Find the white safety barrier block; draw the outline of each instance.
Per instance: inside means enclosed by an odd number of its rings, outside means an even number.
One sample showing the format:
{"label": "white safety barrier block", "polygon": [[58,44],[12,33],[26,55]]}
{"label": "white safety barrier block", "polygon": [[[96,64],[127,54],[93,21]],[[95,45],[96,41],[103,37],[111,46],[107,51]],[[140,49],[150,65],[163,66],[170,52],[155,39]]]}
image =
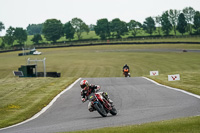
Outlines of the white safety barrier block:
{"label": "white safety barrier block", "polygon": [[155,76],[159,75],[159,72],[157,71],[150,71],[150,76]]}
{"label": "white safety barrier block", "polygon": [[177,74],[173,75],[168,75],[168,81],[171,81],[180,80],[180,74]]}

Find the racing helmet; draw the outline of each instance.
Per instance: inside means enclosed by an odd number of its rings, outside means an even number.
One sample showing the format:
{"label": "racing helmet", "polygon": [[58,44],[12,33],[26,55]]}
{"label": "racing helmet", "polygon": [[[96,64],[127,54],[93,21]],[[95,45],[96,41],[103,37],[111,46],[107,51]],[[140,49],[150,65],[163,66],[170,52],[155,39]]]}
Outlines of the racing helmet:
{"label": "racing helmet", "polygon": [[80,83],[81,90],[82,89],[87,88],[89,86],[89,82],[86,80],[82,80]]}

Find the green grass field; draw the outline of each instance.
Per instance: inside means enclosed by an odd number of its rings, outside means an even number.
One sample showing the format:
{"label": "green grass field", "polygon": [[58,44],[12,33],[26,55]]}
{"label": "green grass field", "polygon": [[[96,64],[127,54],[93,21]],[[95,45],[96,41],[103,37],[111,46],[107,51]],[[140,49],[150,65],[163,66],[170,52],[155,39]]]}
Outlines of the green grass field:
{"label": "green grass field", "polygon": [[[151,49],[200,49],[200,45],[190,44],[163,44],[161,45],[111,45],[83,47],[56,48],[52,49],[39,49],[44,54],[36,56],[32,55],[28,56],[18,56],[19,51],[15,52],[1,53],[0,56],[0,85],[0,128],[14,124],[29,118],[46,106],[53,98],[70,84],[80,77],[122,77],[122,66],[127,63],[131,69],[131,73],[132,77],[137,77],[146,76],[160,83],[185,90],[196,94],[200,95],[200,61],[199,63],[200,53],[182,52],[164,52],[136,51],[134,50]],[[200,117],[193,117],[191,118],[186,118],[179,120],[173,120],[165,122],[158,122],[137,126],[133,126],[112,128],[100,129],[104,132],[108,131],[113,132],[120,130],[130,132],[133,130],[138,130],[138,132],[144,132],[147,130],[161,132],[184,132],[192,131],[195,132],[199,131],[199,126],[189,126],[189,124],[195,125],[199,125]],[[56,71],[61,73],[61,78],[22,78],[14,77],[12,73],[13,70],[17,70],[20,66],[26,64],[27,58],[36,59],[42,59],[46,58],[46,66],[47,71]],[[167,82],[167,74],[177,74],[178,72],[181,76],[181,81]],[[150,77],[148,72],[153,70],[158,70],[161,75]],[[188,125],[186,130],[180,130],[182,125]],[[38,63],[38,71],[42,70],[42,65]]]}

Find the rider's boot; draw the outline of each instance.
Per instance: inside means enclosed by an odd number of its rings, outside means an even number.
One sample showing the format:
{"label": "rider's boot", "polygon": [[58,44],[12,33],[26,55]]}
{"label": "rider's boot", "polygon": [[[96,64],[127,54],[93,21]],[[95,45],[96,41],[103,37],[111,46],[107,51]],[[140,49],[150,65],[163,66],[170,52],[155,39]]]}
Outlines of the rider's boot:
{"label": "rider's boot", "polygon": [[91,104],[91,102],[89,102],[88,105],[88,109],[91,113],[92,111],[93,113],[94,109]]}
{"label": "rider's boot", "polygon": [[109,97],[108,100],[112,107],[113,103],[113,102]]}

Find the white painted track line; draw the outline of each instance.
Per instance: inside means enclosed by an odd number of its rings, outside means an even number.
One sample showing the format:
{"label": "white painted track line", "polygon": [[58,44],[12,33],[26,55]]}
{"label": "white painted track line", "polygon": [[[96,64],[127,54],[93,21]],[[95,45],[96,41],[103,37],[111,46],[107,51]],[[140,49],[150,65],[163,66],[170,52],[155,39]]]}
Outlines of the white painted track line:
{"label": "white painted track line", "polygon": [[199,99],[200,99],[200,96],[186,91],[179,89],[171,87],[157,83],[157,82],[146,77],[142,77],[148,80],[149,81],[150,81],[155,84],[159,86],[160,86],[173,90],[177,91],[190,95]]}

